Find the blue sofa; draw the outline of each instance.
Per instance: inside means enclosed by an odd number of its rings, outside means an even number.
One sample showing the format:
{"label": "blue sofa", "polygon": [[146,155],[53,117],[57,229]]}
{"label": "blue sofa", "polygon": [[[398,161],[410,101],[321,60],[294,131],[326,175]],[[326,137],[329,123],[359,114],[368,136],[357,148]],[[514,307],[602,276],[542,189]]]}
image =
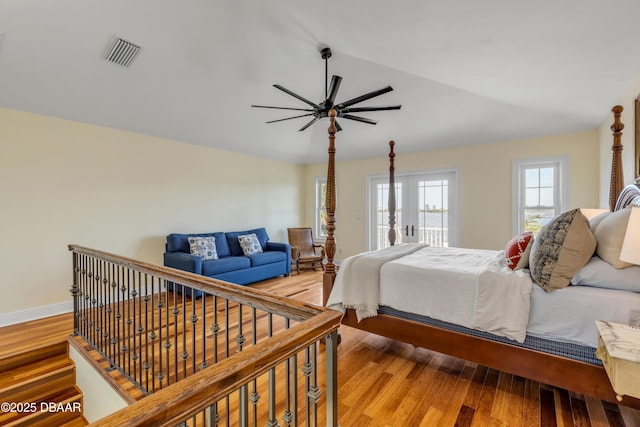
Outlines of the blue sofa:
{"label": "blue sofa", "polygon": [[[164,265],[241,285],[245,285],[281,275],[289,276],[291,269],[291,248],[289,244],[285,243],[270,242],[268,235],[264,227],[245,231],[190,234],[183,234],[173,233],[166,236],[166,251],[164,255]],[[188,240],[190,236],[197,237],[214,236],[218,259],[204,260],[199,256],[191,254]],[[264,252],[245,256],[238,240],[238,236],[245,235],[255,233]],[[200,296],[201,292],[196,290],[196,297]],[[180,292],[181,286],[176,290]]]}

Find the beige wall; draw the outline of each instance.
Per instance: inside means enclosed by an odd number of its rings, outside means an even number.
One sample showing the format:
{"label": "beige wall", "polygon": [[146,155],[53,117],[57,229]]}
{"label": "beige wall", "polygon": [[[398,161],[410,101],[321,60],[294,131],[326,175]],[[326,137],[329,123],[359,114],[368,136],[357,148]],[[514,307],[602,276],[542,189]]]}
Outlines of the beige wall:
{"label": "beige wall", "polygon": [[[640,75],[621,97],[618,102],[624,109],[621,116],[621,121],[625,126],[622,135],[622,144],[624,148],[622,152],[623,165],[624,185],[629,184],[633,182],[635,177],[635,165],[634,160],[640,153],[635,153],[634,146],[635,142],[634,129],[634,100],[640,95]],[[610,128],[613,122],[613,114],[609,113],[603,122],[599,129],[600,175],[600,207],[609,208],[609,187],[611,168],[612,153],[611,149],[613,141],[612,132]]]}
{"label": "beige wall", "polygon": [[[597,206],[598,200],[598,135],[596,131],[551,137],[407,154],[397,154],[396,159],[396,173],[454,168],[459,170],[460,210],[460,246],[471,248],[502,249],[512,236],[512,160],[523,158],[569,155],[569,208]],[[336,166],[337,184],[337,248],[336,259],[341,259],[365,250],[366,222],[366,179],[368,175],[388,174],[388,159],[384,157],[357,161],[338,162]],[[314,224],[314,182],[316,177],[326,175],[326,164],[307,166],[306,179],[307,197],[305,201],[305,216],[307,225]],[[397,140],[397,148],[401,147],[402,142]]]}
{"label": "beige wall", "polygon": [[0,288],[3,296],[0,300],[0,315],[70,300],[71,258],[66,245],[74,243],[150,262],[161,264],[165,235],[172,232],[197,232],[233,230],[262,226],[266,227],[273,241],[286,241],[286,227],[301,222],[302,203],[300,183],[303,176],[303,167],[159,138],[0,108],[0,199],[2,215],[0,222]]}

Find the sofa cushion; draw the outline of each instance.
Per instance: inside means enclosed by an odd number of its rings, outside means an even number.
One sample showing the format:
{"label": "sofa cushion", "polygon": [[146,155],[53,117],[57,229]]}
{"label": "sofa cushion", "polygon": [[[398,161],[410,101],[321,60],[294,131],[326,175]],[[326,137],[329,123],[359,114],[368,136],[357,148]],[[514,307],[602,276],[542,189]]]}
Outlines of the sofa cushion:
{"label": "sofa cushion", "polygon": [[286,261],[287,257],[285,252],[279,251],[268,251],[260,253],[247,256],[251,261],[251,266],[256,266],[269,264],[279,262]]}
{"label": "sofa cushion", "polygon": [[242,249],[238,240],[238,237],[242,235],[252,234],[252,233],[256,235],[261,246],[264,251],[266,244],[269,239],[265,228],[259,228],[250,230],[233,232],[229,232],[225,233],[229,249],[232,256],[240,256],[244,255]]}
{"label": "sofa cushion", "polygon": [[251,262],[248,257],[239,256],[241,257],[229,256],[217,260],[203,261],[202,266],[202,274],[206,276],[212,276],[218,274],[236,270],[245,269],[251,267]]}
{"label": "sofa cushion", "polygon": [[166,246],[167,252],[179,252],[190,253],[190,246],[188,241],[188,237],[202,237],[215,236],[215,240],[216,250],[218,257],[225,257],[230,255],[230,252],[225,233],[221,232],[216,232],[212,233],[187,234],[175,233],[169,234],[166,238]]}

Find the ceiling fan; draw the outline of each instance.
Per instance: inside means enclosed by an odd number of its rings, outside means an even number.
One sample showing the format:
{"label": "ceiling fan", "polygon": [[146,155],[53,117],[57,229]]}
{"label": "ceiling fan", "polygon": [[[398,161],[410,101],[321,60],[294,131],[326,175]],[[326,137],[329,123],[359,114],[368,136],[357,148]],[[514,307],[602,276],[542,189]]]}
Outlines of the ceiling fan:
{"label": "ceiling fan", "polygon": [[[277,109],[299,111],[305,112],[305,114],[298,115],[281,119],[268,121],[265,123],[272,123],[304,117],[314,116],[311,120],[298,130],[303,131],[322,118],[327,117],[330,109],[336,110],[336,117],[352,120],[373,125],[377,123],[375,120],[351,114],[352,113],[400,109],[402,105],[358,107],[351,106],[378,96],[393,90],[392,86],[388,86],[336,104],[335,100],[342,80],[342,76],[333,75],[331,81],[330,86],[328,86],[328,59],[332,56],[332,52],[330,48],[326,46],[320,49],[321,58],[325,60],[325,100],[317,104],[278,84],[272,85],[276,88],[308,104],[312,108],[299,108],[281,107],[261,105],[252,105],[252,107],[261,108]],[[336,120],[335,125],[338,131],[343,130]]]}

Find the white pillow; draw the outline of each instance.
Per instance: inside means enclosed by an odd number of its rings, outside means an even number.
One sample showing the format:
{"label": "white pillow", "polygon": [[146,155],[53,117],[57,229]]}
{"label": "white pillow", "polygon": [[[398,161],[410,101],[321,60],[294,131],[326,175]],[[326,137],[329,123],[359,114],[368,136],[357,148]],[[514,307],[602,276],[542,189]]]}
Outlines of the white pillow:
{"label": "white pillow", "polygon": [[618,269],[595,255],[571,280],[571,284],[629,291],[636,292],[640,292],[640,266],[633,266],[622,269]]}
{"label": "white pillow", "polygon": [[604,217],[596,227],[594,233],[597,241],[596,254],[603,260],[617,268],[626,268],[634,265],[620,260],[620,254],[626,231],[631,211],[630,207],[612,213]]}
{"label": "white pillow", "polygon": [[613,213],[609,211],[610,212],[604,212],[592,218],[589,222],[590,228],[593,234],[595,231],[598,225],[607,217]]}
{"label": "white pillow", "polygon": [[251,255],[264,252],[255,232],[250,234],[238,236],[238,240],[241,247],[243,251],[244,255]]}
{"label": "white pillow", "polygon": [[199,237],[193,237],[189,236],[187,239],[189,243],[190,249],[190,254],[200,256],[204,260],[213,260],[218,259],[217,251],[215,244],[215,236]]}

